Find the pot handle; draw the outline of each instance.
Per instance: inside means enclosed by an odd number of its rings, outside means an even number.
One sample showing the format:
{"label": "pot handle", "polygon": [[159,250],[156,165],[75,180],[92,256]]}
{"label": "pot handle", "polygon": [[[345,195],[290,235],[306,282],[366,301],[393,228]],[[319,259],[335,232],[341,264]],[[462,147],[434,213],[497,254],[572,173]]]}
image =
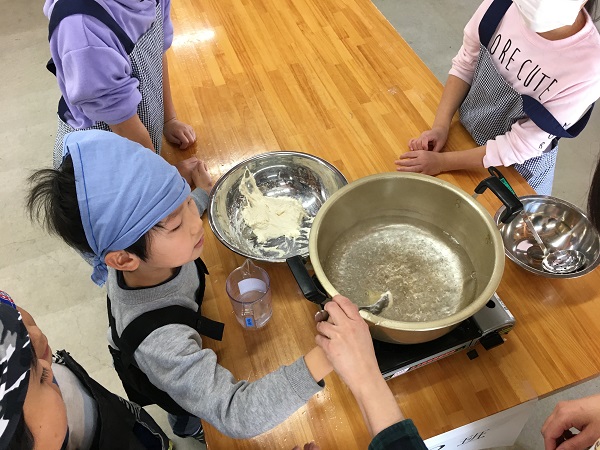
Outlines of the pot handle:
{"label": "pot handle", "polygon": [[305,298],[314,303],[321,305],[323,301],[327,299],[328,297],[319,287],[310,275],[305,266],[305,261],[301,256],[298,255],[285,259],[293,275]]}
{"label": "pot handle", "polygon": [[480,182],[478,186],[474,189],[476,194],[482,194],[488,188],[501,200],[505,207],[505,209],[500,217],[500,222],[505,223],[511,222],[523,209],[523,205],[518,198],[499,170],[494,167],[490,172],[493,176],[487,178]]}

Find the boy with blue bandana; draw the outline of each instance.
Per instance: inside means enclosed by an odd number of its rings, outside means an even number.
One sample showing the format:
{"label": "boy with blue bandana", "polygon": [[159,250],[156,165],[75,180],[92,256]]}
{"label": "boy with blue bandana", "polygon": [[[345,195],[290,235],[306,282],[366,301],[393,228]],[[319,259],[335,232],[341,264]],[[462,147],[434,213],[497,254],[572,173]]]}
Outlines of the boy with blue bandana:
{"label": "boy with blue bandana", "polygon": [[[323,387],[322,379],[333,369],[322,351],[317,347],[288,366],[284,366],[254,382],[237,381],[230,372],[217,363],[215,352],[203,347],[200,334],[219,339],[223,325],[203,317],[200,312],[206,267],[200,258],[204,242],[204,233],[200,216],[208,204],[208,193],[198,188],[191,192],[189,186],[172,165],[138,144],[107,131],[72,132],[64,140],[64,161],[58,170],[42,170],[32,176],[33,188],[28,197],[29,212],[79,252],[93,254],[93,280],[98,285],[107,284],[109,321],[109,346],[115,365],[129,398],[142,406],[155,403],[167,411],[175,435],[202,438],[203,434],[199,418],[205,419],[223,433],[236,438],[249,438],[269,430],[287,418]],[[199,173],[195,172],[194,184],[202,183]]]}

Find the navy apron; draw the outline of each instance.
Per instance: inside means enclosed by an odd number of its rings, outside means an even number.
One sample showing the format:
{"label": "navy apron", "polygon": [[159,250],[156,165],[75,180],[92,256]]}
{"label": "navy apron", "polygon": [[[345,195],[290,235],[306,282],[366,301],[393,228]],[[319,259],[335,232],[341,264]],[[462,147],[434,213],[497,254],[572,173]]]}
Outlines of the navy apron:
{"label": "navy apron", "polygon": [[541,155],[532,158],[520,164],[514,164],[515,169],[519,172],[538,194],[545,195],[551,194],[558,147],[558,139],[564,137],[571,138],[577,136],[586,125],[591,114],[593,106],[572,126],[566,131],[549,111],[539,102],[530,96],[520,94],[510,86],[498,72],[495,67],[487,47],[500,22],[508,9],[512,4],[512,0],[495,0],[484,15],[479,26],[480,52],[470,89],[460,108],[460,120],[479,146],[485,145],[488,141],[508,132],[516,121],[529,118],[541,129],[551,135],[556,136],[548,145]]}
{"label": "navy apron", "polygon": [[[117,37],[130,57],[132,76],[138,79],[139,83],[138,88],[142,97],[137,109],[137,114],[148,131],[156,152],[160,154],[164,121],[164,113],[162,79],[162,67],[164,40],[163,35],[163,20],[161,6],[157,0],[156,9],[156,19],[145,33],[134,43],[106,10],[94,0],[60,0],[55,5],[50,18],[49,31],[49,40],[62,19],[70,15],[83,14],[91,16],[97,19],[109,28]],[[69,110],[64,98],[61,98],[58,108],[58,125],[53,156],[53,165],[56,170],[62,162],[63,141],[65,134],[76,130],[66,123],[66,116]],[[93,126],[86,129],[98,129],[110,131],[110,127],[105,122],[96,122]],[[48,69],[56,75],[56,71],[52,59],[48,64]]]}

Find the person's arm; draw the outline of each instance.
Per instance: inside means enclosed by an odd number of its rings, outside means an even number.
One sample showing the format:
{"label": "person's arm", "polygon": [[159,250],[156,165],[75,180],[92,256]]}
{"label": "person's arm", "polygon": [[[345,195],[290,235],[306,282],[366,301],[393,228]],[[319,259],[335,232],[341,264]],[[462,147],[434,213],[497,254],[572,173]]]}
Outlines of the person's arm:
{"label": "person's arm", "polygon": [[461,79],[453,75],[449,75],[440,100],[432,128],[442,128],[448,131],[453,117],[465,98],[470,88],[470,85]]}
{"label": "person's arm", "polygon": [[[311,374],[305,359],[301,357],[289,365],[281,367],[254,381],[237,380],[229,371],[217,363],[217,356],[211,349],[202,349],[200,337],[196,331],[184,325],[169,325],[156,330],[144,340],[135,353],[135,358],[140,368],[154,385],[168,393],[178,404],[191,413],[206,420],[225,435],[236,438],[251,438],[268,430],[282,422],[322,389],[322,383],[318,384]],[[251,369],[244,377],[256,378],[256,374]],[[321,375],[315,371],[316,378]]]}
{"label": "person's arm", "polygon": [[113,124],[109,124],[112,131],[117,134],[132,141],[136,142],[153,151],[155,151],[151,138],[147,129],[141,121],[137,113],[121,123]]}
{"label": "person's arm", "polygon": [[[591,447],[600,437],[600,395],[596,395],[575,400],[562,402],[558,403],[553,411],[543,425],[541,430],[544,440],[545,450],[556,450],[586,449]],[[581,431],[573,437],[569,431],[572,427]],[[564,440],[563,436],[566,432],[569,439]]]}
{"label": "person's arm", "polygon": [[[358,312],[358,308],[346,298],[341,296],[335,296],[325,307],[330,316],[327,322],[318,322],[317,327],[320,334],[316,337],[316,341],[332,364],[337,373],[349,387],[355,397],[363,415],[366,424],[372,436],[376,435],[381,431],[404,419],[392,393],[389,389],[379,370],[375,356],[371,336],[367,325]],[[366,384],[363,380],[370,380]]]}
{"label": "person's arm", "polygon": [[319,346],[315,347],[306,354],[304,358],[307,367],[314,380],[317,382],[321,382],[325,376],[332,372],[333,367],[325,354]]}
{"label": "person's arm", "polygon": [[164,121],[163,133],[166,139],[171,143],[178,145],[180,149],[186,149],[196,141],[196,135],[193,127],[178,120],[173,101],[171,91],[167,57],[165,52],[163,55],[162,70]]}

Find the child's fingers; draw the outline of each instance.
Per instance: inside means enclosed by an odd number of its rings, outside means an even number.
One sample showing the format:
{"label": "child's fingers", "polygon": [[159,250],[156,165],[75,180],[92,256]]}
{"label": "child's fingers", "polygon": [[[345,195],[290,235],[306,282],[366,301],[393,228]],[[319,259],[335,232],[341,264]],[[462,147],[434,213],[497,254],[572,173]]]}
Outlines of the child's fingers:
{"label": "child's fingers", "polygon": [[191,142],[195,142],[196,140],[196,134],[194,128],[193,128],[190,126],[188,127],[190,140]]}
{"label": "child's fingers", "polygon": [[401,172],[414,173],[421,173],[423,170],[422,166],[418,165],[413,166],[409,166],[397,165],[396,170],[397,171]]}

